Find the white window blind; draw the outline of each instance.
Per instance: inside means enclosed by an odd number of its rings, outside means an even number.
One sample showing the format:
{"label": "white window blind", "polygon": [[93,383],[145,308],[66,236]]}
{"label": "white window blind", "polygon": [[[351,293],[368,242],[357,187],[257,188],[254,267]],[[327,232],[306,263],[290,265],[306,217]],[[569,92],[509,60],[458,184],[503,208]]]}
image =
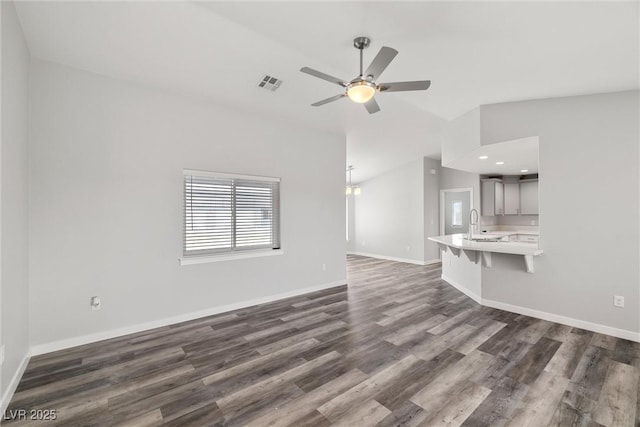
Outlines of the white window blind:
{"label": "white window blind", "polygon": [[184,256],[214,254],[248,250],[280,248],[279,179],[184,170],[184,243],[183,252]]}

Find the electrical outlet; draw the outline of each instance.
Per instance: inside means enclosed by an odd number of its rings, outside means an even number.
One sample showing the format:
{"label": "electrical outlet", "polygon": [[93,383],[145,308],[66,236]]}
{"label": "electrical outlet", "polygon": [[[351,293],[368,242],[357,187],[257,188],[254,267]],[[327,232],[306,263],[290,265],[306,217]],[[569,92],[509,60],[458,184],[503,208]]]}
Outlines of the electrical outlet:
{"label": "electrical outlet", "polygon": [[624,307],[624,297],[622,296],[614,296],[614,306],[622,308]]}
{"label": "electrical outlet", "polygon": [[326,271],[326,264],[322,264],[322,271]]}
{"label": "electrical outlet", "polygon": [[366,241],[362,241],[362,247],[366,247]]}
{"label": "electrical outlet", "polygon": [[409,252],[411,251],[411,246],[407,245],[406,247],[406,251]]}
{"label": "electrical outlet", "polygon": [[5,346],[3,345],[1,346],[0,347],[0,364],[1,366],[4,362],[5,358]]}
{"label": "electrical outlet", "polygon": [[101,308],[101,299],[97,296],[93,296],[90,301],[91,309],[93,311],[102,309]]}

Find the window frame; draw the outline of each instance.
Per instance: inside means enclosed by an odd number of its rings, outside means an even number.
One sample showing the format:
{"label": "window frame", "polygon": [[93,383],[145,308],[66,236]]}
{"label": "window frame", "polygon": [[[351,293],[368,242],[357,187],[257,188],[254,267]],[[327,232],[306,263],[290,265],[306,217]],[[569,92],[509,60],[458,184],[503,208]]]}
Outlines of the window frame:
{"label": "window frame", "polygon": [[[182,240],[182,257],[179,262],[183,265],[209,261],[197,261],[203,259],[210,259],[211,261],[259,256],[275,255],[283,253],[281,247],[280,207],[281,203],[280,192],[281,178],[271,177],[187,169],[183,169],[183,173]],[[194,213],[188,210],[189,203],[187,181],[187,177],[211,178],[230,181],[231,195],[231,246],[217,249],[187,250],[187,239],[188,233],[187,216]],[[236,194],[237,188],[253,183],[266,183],[265,188],[272,187],[271,199],[272,207],[270,229],[273,243],[266,245],[248,245],[244,247],[237,245],[238,227],[237,217],[238,203]],[[275,187],[271,186],[276,183]]]}

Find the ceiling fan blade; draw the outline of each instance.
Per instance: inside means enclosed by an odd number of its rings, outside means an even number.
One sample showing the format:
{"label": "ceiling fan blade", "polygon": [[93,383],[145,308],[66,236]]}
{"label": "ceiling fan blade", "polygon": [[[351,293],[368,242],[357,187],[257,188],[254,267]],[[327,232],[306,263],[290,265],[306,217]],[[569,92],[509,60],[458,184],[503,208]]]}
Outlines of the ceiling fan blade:
{"label": "ceiling fan blade", "polygon": [[373,80],[377,80],[382,73],[399,52],[394,49],[389,47],[383,46],[380,50],[367,69],[363,74],[364,77],[371,76],[373,77]]}
{"label": "ceiling fan blade", "polygon": [[302,72],[324,80],[334,83],[343,87],[347,87],[347,83],[343,80],[335,77],[307,67],[304,67],[299,70]]}
{"label": "ceiling fan blade", "polygon": [[346,97],[346,94],[341,94],[319,101],[310,105],[314,106],[320,106],[337,100],[341,98]]}
{"label": "ceiling fan blade", "polygon": [[430,86],[431,82],[429,80],[425,81],[411,81],[403,82],[381,83],[377,86],[381,92],[391,92],[404,91],[427,90]]}
{"label": "ceiling fan blade", "polygon": [[364,103],[365,108],[366,108],[370,115],[380,111],[380,108],[375,99],[376,98],[371,98],[368,102]]}

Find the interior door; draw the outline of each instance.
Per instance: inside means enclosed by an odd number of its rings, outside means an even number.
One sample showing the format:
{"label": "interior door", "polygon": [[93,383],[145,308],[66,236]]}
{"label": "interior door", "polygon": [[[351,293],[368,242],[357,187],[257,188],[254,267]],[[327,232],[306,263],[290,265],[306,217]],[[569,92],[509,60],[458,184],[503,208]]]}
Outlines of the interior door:
{"label": "interior door", "polygon": [[445,207],[444,211],[445,217],[444,223],[446,235],[462,233],[467,233],[469,225],[470,199],[470,191],[445,191],[444,198]]}

